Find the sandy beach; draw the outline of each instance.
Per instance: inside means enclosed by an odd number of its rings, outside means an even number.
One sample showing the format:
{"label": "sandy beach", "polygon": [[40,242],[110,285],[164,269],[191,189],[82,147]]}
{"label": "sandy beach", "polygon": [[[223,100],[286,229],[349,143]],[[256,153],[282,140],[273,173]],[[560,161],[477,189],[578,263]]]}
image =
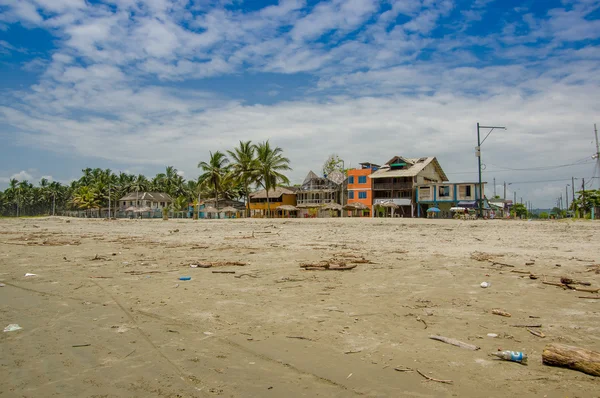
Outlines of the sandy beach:
{"label": "sandy beach", "polygon": [[[599,397],[600,379],[575,371],[542,365],[542,347],[553,341],[600,351],[600,300],[580,298],[591,294],[543,284],[542,280],[558,282],[561,276],[591,282],[591,288],[600,288],[600,276],[588,266],[600,263],[600,229],[592,222],[465,221],[413,219],[133,220],[92,220],[58,218],[0,219],[0,315],[1,327],[17,323],[23,330],[1,333],[0,388],[1,397],[373,397],[480,397],[484,396]],[[500,360],[488,355],[500,349],[522,351],[530,357],[528,366]],[[307,271],[300,266],[333,259],[333,263],[358,266],[347,271]],[[475,352],[429,339],[431,334],[451,337],[481,348]],[[545,339],[531,334],[522,324],[541,324]],[[511,318],[491,314],[496,307],[510,313]],[[453,383],[429,381],[416,370],[429,377]],[[492,284],[487,288],[479,287],[484,280]],[[530,280],[529,271],[539,278]]]}

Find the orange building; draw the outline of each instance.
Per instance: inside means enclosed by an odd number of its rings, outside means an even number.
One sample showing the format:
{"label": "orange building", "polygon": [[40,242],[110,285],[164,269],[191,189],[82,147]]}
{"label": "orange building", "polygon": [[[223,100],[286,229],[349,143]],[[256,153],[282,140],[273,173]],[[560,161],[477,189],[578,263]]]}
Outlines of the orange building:
{"label": "orange building", "polygon": [[372,181],[369,175],[378,170],[380,166],[372,163],[360,163],[360,167],[355,169],[351,169],[347,171],[348,178],[347,182],[348,198],[348,204],[355,203],[361,203],[369,207],[367,211],[366,209],[363,216],[371,216],[373,208],[373,202]]}

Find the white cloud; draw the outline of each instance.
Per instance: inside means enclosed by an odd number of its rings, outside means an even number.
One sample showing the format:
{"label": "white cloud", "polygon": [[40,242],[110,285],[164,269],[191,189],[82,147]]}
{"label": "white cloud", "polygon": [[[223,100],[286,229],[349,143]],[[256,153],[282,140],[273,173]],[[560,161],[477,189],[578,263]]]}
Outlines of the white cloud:
{"label": "white cloud", "polygon": [[[123,163],[133,170],[172,164],[194,176],[198,161],[206,159],[209,150],[228,149],[241,139],[270,140],[283,147],[293,162],[292,178],[298,183],[310,168],[317,168],[330,152],[340,153],[350,164],[366,160],[382,163],[395,153],[411,156],[438,155],[445,170],[456,179],[475,179],[474,128],[476,121],[509,125],[508,132],[491,136],[483,149],[484,161],[490,164],[484,176],[491,183],[493,164],[527,166],[571,161],[570,154],[587,152],[587,127],[599,110],[596,99],[600,83],[599,49],[591,44],[575,50],[563,44],[599,37],[597,21],[589,17],[594,8],[592,2],[577,2],[541,17],[521,11],[521,20],[506,26],[505,31],[483,37],[466,35],[464,27],[486,13],[489,0],[474,0],[471,12],[443,27],[452,32],[439,38],[431,34],[455,8],[450,0],[326,1],[307,9],[304,1],[290,0],[252,12],[239,11],[218,1],[152,0],[106,0],[115,7],[80,0],[0,0],[7,9],[0,22],[20,22],[49,30],[56,36],[57,48],[46,65],[34,60],[25,68],[45,67],[39,82],[27,90],[8,92],[0,104],[0,120],[13,127],[15,142],[49,150]],[[269,105],[247,104],[242,96],[224,97],[218,93],[187,89],[185,81],[246,72],[308,73],[316,83],[288,95],[287,88],[266,85],[263,89],[272,99],[293,98]],[[498,170],[496,177],[514,181],[536,180],[536,174]],[[586,166],[555,171],[557,176],[588,172]],[[548,193],[523,187],[533,200],[543,201]],[[488,49],[489,58],[471,50],[473,46]],[[400,14],[409,19],[403,25],[393,25]],[[0,42],[0,47],[12,51],[10,42]]]}

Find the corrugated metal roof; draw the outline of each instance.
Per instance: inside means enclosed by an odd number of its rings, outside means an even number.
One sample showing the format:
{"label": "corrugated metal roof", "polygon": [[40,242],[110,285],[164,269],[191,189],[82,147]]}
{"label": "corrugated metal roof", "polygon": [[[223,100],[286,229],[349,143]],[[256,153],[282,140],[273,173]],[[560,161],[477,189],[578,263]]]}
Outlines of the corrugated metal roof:
{"label": "corrugated metal roof", "polygon": [[[398,156],[392,159],[378,170],[369,176],[369,177],[374,179],[396,177],[412,177],[416,176],[430,164],[433,164],[443,181],[448,181],[448,179],[435,157],[431,157],[412,159],[403,158]],[[410,167],[403,169],[392,170],[390,167],[390,163],[397,161],[399,159],[405,161]]]}

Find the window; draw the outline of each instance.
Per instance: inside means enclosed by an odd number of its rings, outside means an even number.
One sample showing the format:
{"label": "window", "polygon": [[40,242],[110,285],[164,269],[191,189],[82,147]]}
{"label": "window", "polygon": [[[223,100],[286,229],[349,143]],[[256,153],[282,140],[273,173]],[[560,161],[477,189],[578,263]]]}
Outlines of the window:
{"label": "window", "polygon": [[350,199],[354,199],[354,191],[349,191],[348,194],[348,198]]}
{"label": "window", "polygon": [[366,199],[367,197],[367,192],[365,191],[360,191],[359,194],[359,199]]}
{"label": "window", "polygon": [[472,195],[472,186],[470,185],[463,185],[459,186],[459,193],[461,198],[470,198]]}
{"label": "window", "polygon": [[439,189],[439,197],[442,198],[446,197],[450,197],[450,187],[448,186],[440,186]]}
{"label": "window", "polygon": [[354,176],[350,176],[348,179],[348,183],[350,184],[354,184]]}
{"label": "window", "polygon": [[367,182],[367,177],[365,176],[359,176],[359,184],[366,184]]}

